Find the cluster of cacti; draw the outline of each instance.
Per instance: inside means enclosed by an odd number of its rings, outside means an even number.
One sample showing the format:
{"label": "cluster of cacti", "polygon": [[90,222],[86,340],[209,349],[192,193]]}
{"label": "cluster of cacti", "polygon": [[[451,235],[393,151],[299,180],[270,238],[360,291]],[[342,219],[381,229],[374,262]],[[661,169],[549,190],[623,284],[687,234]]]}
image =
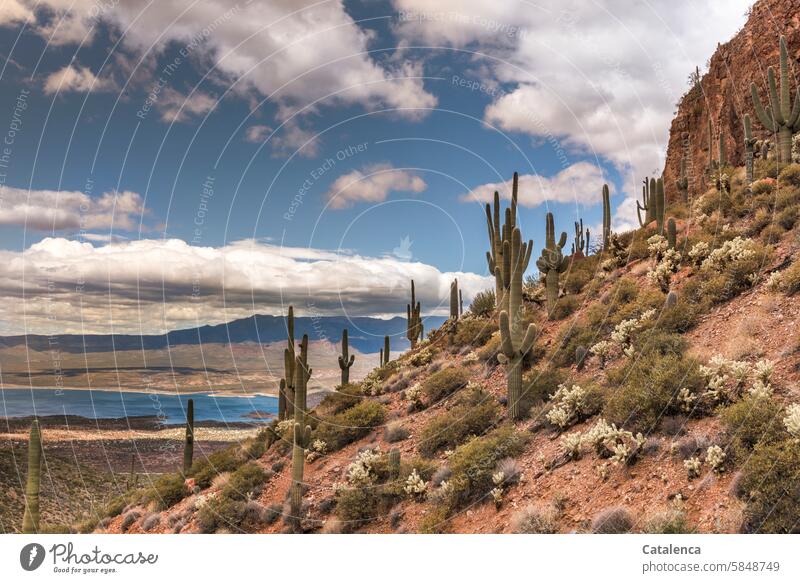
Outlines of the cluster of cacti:
{"label": "cluster of cacti", "polygon": [[35,534],[39,532],[40,516],[39,500],[42,450],[41,433],[38,419],[34,420],[31,426],[28,447],[28,463],[27,480],[25,494],[25,507],[22,526],[22,534]]}
{"label": "cluster of cacti", "polygon": [[514,173],[512,181],[512,189],[511,206],[505,209],[504,222],[501,226],[500,219],[501,211],[499,193],[495,190],[494,197],[494,207],[488,203],[485,206],[490,249],[486,254],[489,271],[495,278],[495,290],[496,308],[498,312],[504,310],[508,311],[508,295],[511,277],[511,264],[506,258],[507,245],[510,245],[513,231],[516,227],[516,219],[518,192],[518,174]]}
{"label": "cluster of cacti", "polygon": [[574,223],[575,227],[575,240],[572,246],[572,256],[577,257],[589,256],[590,235],[590,231],[587,227],[584,234],[582,217],[579,221]]}
{"label": "cluster of cacti", "polygon": [[[545,278],[546,299],[548,315],[553,316],[559,293],[559,276],[567,269],[568,261],[561,252],[567,240],[567,234],[562,231],[559,241],[555,241],[555,231],[553,214],[548,212],[546,216],[546,243],[536,264],[538,268]],[[528,266],[526,261],[523,271]],[[530,254],[531,248],[526,250]]]}
{"label": "cluster of cacti", "polygon": [[349,355],[348,334],[348,330],[344,328],[342,335],[342,354],[338,357],[338,361],[341,372],[341,385],[343,386],[349,383],[349,371],[353,364],[355,356],[353,355]]}
{"label": "cluster of cacti", "polygon": [[382,367],[388,365],[390,358],[390,338],[387,334],[384,338],[384,347],[380,351],[380,366]]}
{"label": "cluster of cacti", "polygon": [[[663,178],[646,178],[642,189],[643,199],[641,203],[637,200],[637,214],[640,226],[644,227],[655,220],[657,233],[663,233],[664,227],[665,199]],[[645,211],[644,220],[642,217],[641,211]]]}
{"label": "cluster of cacti", "polygon": [[[609,246],[609,241],[611,234],[611,216],[610,195],[608,185],[604,183],[602,191],[603,224],[603,250],[608,252]],[[587,231],[587,239],[588,237],[588,229]],[[587,249],[588,247],[588,240],[587,242]]]}
{"label": "cluster of cacti", "polygon": [[193,460],[194,426],[194,414],[193,399],[189,399],[187,404],[186,419],[185,438],[183,462],[183,471],[184,475],[188,475],[191,469]]}
{"label": "cluster of cacti", "polygon": [[684,155],[680,161],[680,173],[679,177],[675,182],[675,186],[680,195],[681,200],[685,203],[689,203],[689,196],[688,189],[689,181],[686,172],[686,158]]}
{"label": "cluster of cacti", "polygon": [[779,44],[780,48],[779,64],[780,70],[780,91],[777,86],[774,67],[770,66],[768,72],[769,106],[765,107],[761,103],[755,83],[751,83],[751,94],[754,107],[757,116],[762,125],[771,133],[776,133],[778,137],[778,161],[782,163],[791,162],[791,147],[793,134],[800,129],[800,90],[795,90],[795,97],[793,103],[790,94],[790,77],[787,48],[785,38],[781,35]]}
{"label": "cluster of cacti", "polygon": [[[416,300],[415,291],[415,285],[413,279],[411,282],[411,303],[407,304],[407,337],[411,344],[411,349],[415,348],[418,341],[422,339],[423,335],[423,326],[421,318],[421,303]],[[387,363],[388,361],[388,353],[387,355]]]}
{"label": "cluster of cacti", "polygon": [[279,420],[284,420],[293,416],[294,390],[295,343],[294,336],[294,317],[293,306],[289,306],[287,320],[287,347],[284,351],[284,377],[280,380],[279,391],[278,416]]}

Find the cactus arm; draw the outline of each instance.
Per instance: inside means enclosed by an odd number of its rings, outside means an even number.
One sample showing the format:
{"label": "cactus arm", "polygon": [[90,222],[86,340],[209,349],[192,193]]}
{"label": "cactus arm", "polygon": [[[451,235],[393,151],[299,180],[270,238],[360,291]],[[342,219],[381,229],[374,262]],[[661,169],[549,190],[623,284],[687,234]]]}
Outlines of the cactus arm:
{"label": "cactus arm", "polygon": [[792,125],[788,123],[791,116],[791,107],[790,90],[787,47],[785,37],[781,35],[779,43],[780,49],[779,53],[780,75],[781,86],[780,89],[780,104],[781,116],[788,125]]}
{"label": "cactus arm", "polygon": [[755,83],[751,83],[751,95],[756,115],[763,126],[769,131],[775,133],[777,129],[774,118],[770,110],[769,115],[763,106],[757,92],[757,88]]}
{"label": "cactus arm", "polygon": [[637,202],[637,215],[639,223],[641,227],[646,227],[644,226],[648,223],[643,222],[642,218],[641,211],[647,211],[646,207],[642,207],[638,200]]}
{"label": "cactus arm", "polygon": [[534,324],[529,324],[522,342],[520,350],[521,354],[526,355],[530,352],[532,348],[536,338],[538,331]]}
{"label": "cactus arm", "polygon": [[791,126],[794,132],[798,129],[798,121],[800,121],[800,89],[798,89],[795,94],[795,97],[791,113],[788,120],[787,119],[787,124]]}
{"label": "cactus arm", "polygon": [[515,352],[513,345],[510,326],[509,317],[508,313],[505,311],[501,311],[499,321],[499,326],[501,341],[500,345],[501,351],[507,358],[511,358],[514,356]]}
{"label": "cactus arm", "polygon": [[773,67],[768,67],[768,87],[773,115],[778,126],[784,125],[785,121],[783,117],[783,113],[781,110],[781,104],[776,82],[775,71]]}

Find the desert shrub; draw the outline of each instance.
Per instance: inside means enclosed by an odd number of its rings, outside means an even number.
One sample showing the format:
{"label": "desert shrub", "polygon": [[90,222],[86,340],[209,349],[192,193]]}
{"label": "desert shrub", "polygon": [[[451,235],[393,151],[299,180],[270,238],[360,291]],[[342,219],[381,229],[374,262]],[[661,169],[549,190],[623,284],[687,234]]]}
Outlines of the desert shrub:
{"label": "desert shrub", "polygon": [[203,489],[208,488],[215,477],[222,473],[235,471],[245,460],[243,456],[239,454],[237,446],[231,446],[224,449],[214,452],[207,457],[196,460],[193,464],[189,475],[194,478],[196,485]]}
{"label": "desert shrub", "polygon": [[754,240],[737,237],[732,240],[727,241],[719,248],[712,251],[708,258],[704,260],[699,270],[698,284],[693,287],[685,286],[684,293],[691,291],[695,301],[711,305],[729,300],[752,286],[756,279],[758,273],[768,258],[769,250]]}
{"label": "desert shrub", "polygon": [[453,366],[439,371],[433,374],[422,383],[422,390],[429,403],[436,402],[445,397],[466,386],[469,379],[467,371],[460,367]]}
{"label": "desert shrub", "polygon": [[638,352],[646,357],[655,354],[662,356],[670,354],[680,355],[684,353],[688,344],[685,338],[678,334],[673,333],[657,328],[650,328],[634,335],[633,344]]}
{"label": "desert shrub", "polygon": [[337,450],[352,442],[365,436],[375,427],[383,423],[385,416],[385,407],[376,401],[364,400],[356,405],[321,421],[314,435],[315,439],[320,439],[325,442],[331,451]]}
{"label": "desert shrub", "polygon": [[660,329],[667,332],[683,333],[691,329],[697,322],[699,311],[699,307],[696,303],[690,302],[685,298],[683,294],[679,294],[677,303],[673,306],[662,310],[655,325]]}
{"label": "desert shrub", "polygon": [[780,163],[775,159],[763,159],[759,158],[754,161],[754,179],[761,179],[768,178],[777,179],[779,175],[789,164]]}
{"label": "desert shrub", "polygon": [[562,297],[557,300],[552,312],[552,318],[556,320],[564,319],[574,313],[580,305],[579,299],[574,296],[571,295]]}
{"label": "desert shrub", "polygon": [[272,520],[272,509],[264,507],[256,501],[251,499],[236,499],[220,494],[207,500],[200,508],[197,513],[197,523],[202,533],[213,533],[223,528],[241,532],[253,531]]}
{"label": "desert shrub", "polygon": [[442,534],[447,532],[448,526],[448,511],[446,507],[442,506],[435,506],[423,516],[418,525],[418,532],[421,534]]}
{"label": "desert shrub", "polygon": [[458,321],[454,341],[457,346],[466,346],[481,347],[490,339],[492,335],[497,329],[497,325],[490,319],[478,318],[465,318]]}
{"label": "desert shrub", "polygon": [[517,456],[523,451],[527,436],[516,431],[513,426],[503,426],[482,437],[477,437],[458,447],[448,460],[453,477],[449,480],[450,490],[449,499],[446,504],[451,509],[459,508],[468,503],[487,497],[494,486],[492,478],[497,463],[504,458]]}
{"label": "desert shrub", "polygon": [[370,486],[366,487],[344,488],[336,493],[336,516],[342,523],[343,531],[355,530],[378,517],[380,499],[377,488]]}
{"label": "desert shrub", "polygon": [[800,190],[796,187],[785,187],[780,189],[775,197],[774,206],[775,211],[778,212],[792,208],[796,206],[800,197]]}
{"label": "desert shrub", "polygon": [[781,273],[781,285],[787,294],[792,295],[800,291],[800,261],[794,261],[790,266]]}
{"label": "desert shrub", "polygon": [[800,533],[800,490],[797,486],[797,479],[800,474],[800,448],[795,441],[785,440],[777,443],[758,445],[743,468],[740,489],[745,495],[746,505],[744,530],[748,532],[769,533]]}
{"label": "desert shrub", "polygon": [[407,439],[410,435],[409,431],[398,422],[394,422],[387,425],[384,431],[384,440],[390,443],[395,443]]}
{"label": "desert shrub", "polygon": [[607,508],[601,511],[592,521],[592,532],[599,534],[621,534],[629,532],[633,526],[633,519],[629,511],[623,507],[617,506]]}
{"label": "desert shrub", "polygon": [[566,383],[566,375],[557,369],[549,367],[541,370],[531,370],[523,377],[523,391],[520,400],[520,409],[527,413],[533,406],[548,400],[550,395],[555,393],[560,385]]}
{"label": "desert shrub", "polygon": [[411,353],[408,358],[408,362],[411,366],[418,367],[425,366],[431,363],[436,353],[436,352],[432,346],[428,345]]}
{"label": "desert shrub", "polygon": [[490,396],[485,396],[481,402],[465,402],[438,416],[431,419],[422,430],[419,445],[419,450],[423,455],[430,456],[443,449],[453,449],[471,435],[481,435],[495,423],[499,415],[499,407],[495,399]]}
{"label": "desert shrub", "polygon": [[141,517],[141,513],[137,511],[129,511],[124,515],[120,525],[121,532],[127,532],[130,527]]}
{"label": "desert shrub", "polygon": [[793,187],[800,187],[800,164],[788,164],[779,172],[778,179],[780,184]]}
{"label": "desert shrub", "polygon": [[630,361],[620,368],[609,371],[608,376],[611,385],[618,387],[610,396],[604,408],[604,417],[610,422],[637,431],[647,433],[655,429],[663,416],[680,413],[680,403],[677,396],[684,387],[694,395],[705,385],[696,362],[675,354],[660,355],[651,353],[648,356]]}
{"label": "desert shrub", "polygon": [[243,465],[231,474],[225,486],[222,490],[223,494],[234,499],[242,499],[246,498],[251,494],[260,493],[261,488],[268,478],[267,472],[256,462],[250,462]]}
{"label": "desert shrub", "polygon": [[494,334],[477,352],[479,359],[490,364],[497,364],[497,356],[499,352],[500,344],[501,340],[499,334]]}
{"label": "desert shrub", "polygon": [[327,394],[322,400],[320,404],[320,410],[329,414],[335,414],[355,405],[363,399],[363,394],[361,386],[357,384],[350,383],[339,387],[336,391]]}
{"label": "desert shrub", "polygon": [[778,242],[781,238],[785,231],[783,227],[776,223],[777,224],[771,224],[764,229],[761,233],[761,238],[764,244],[774,244]]}
{"label": "desert shrub", "polygon": [[689,534],[693,532],[687,521],[686,513],[682,509],[676,508],[671,509],[656,513],[649,518],[645,524],[643,532],[647,534]]}
{"label": "desert shrub", "polygon": [[145,517],[142,521],[141,527],[144,532],[149,532],[160,525],[161,521],[160,515],[154,512],[147,515]]}
{"label": "desert shrub", "polygon": [[564,279],[563,286],[567,293],[575,295],[579,294],[589,282],[593,279],[595,270],[597,266],[597,258],[600,256],[593,256],[580,259],[573,262]]}
{"label": "desert shrub", "polygon": [[162,510],[171,507],[189,495],[189,491],[185,484],[183,476],[179,474],[167,474],[158,478],[153,485],[145,494],[145,502],[156,504],[156,507]]}
{"label": "desert shrub", "polygon": [[786,230],[791,230],[795,225],[797,223],[799,210],[797,206],[791,206],[780,211],[776,218],[776,223]]}
{"label": "desert shrub", "polygon": [[511,524],[512,532],[519,534],[554,534],[558,532],[558,526],[556,512],[553,508],[545,508],[531,505],[517,511],[511,518]]}
{"label": "desert shrub", "polygon": [[495,309],[495,294],[494,290],[489,289],[477,293],[473,299],[469,309],[472,314],[479,317],[486,317],[491,315]]}
{"label": "desert shrub", "polygon": [[561,367],[569,366],[575,363],[575,351],[578,346],[582,346],[587,349],[598,341],[603,332],[591,325],[587,326],[580,324],[574,325],[571,321],[567,325],[563,326],[560,332],[555,351],[552,355],[552,361],[554,365]]}
{"label": "desert shrub", "polygon": [[744,399],[725,408],[721,412],[721,419],[725,427],[730,446],[730,450],[737,459],[744,460],[757,445],[774,443],[786,436],[782,420],[782,407],[776,402],[770,398],[756,397],[748,395]]}

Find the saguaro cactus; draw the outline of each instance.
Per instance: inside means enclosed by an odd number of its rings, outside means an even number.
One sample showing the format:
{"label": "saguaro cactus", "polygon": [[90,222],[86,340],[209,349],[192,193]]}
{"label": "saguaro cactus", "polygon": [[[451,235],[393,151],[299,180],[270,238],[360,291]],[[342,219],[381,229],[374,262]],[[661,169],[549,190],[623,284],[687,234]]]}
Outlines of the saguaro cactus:
{"label": "saguaro cactus", "polygon": [[724,137],[724,132],[721,128],[718,135],[718,164],[719,168],[727,167],[726,149]]}
{"label": "saguaro cactus", "polygon": [[785,36],[780,36],[780,57],[779,61],[780,73],[780,91],[777,86],[774,67],[770,66],[768,70],[769,105],[765,108],[759,98],[756,84],[751,82],[751,95],[756,114],[759,120],[767,130],[778,135],[778,150],[779,162],[786,163],[791,162],[791,149],[792,135],[800,129],[800,92],[796,89],[793,105],[790,94],[790,76],[787,50]]}
{"label": "saguaro cactus", "polygon": [[559,287],[559,275],[567,269],[568,262],[563,255],[562,250],[566,242],[567,237],[566,233],[562,232],[560,239],[557,243],[555,237],[554,218],[552,213],[546,213],[546,244],[536,264],[545,277],[546,298],[548,315],[552,318],[558,297]]}
{"label": "saguaro cactus", "polygon": [[667,222],[667,239],[669,248],[674,249],[676,248],[677,235],[676,228],[676,224],[674,219],[670,218]]}
{"label": "saguaro cactus", "polygon": [[399,449],[394,448],[389,451],[388,458],[388,466],[389,480],[393,481],[398,479],[400,475],[401,461],[401,455]]}
{"label": "saguaro cactus", "polygon": [[39,498],[40,490],[41,461],[42,453],[41,432],[38,420],[33,420],[30,430],[28,449],[28,469],[25,496],[25,509],[23,518],[22,529],[23,534],[35,534],[39,532],[40,518]]}
{"label": "saguaro cactus", "polygon": [[706,170],[709,175],[715,171],[717,167],[717,163],[714,159],[713,150],[713,129],[710,112],[709,112],[707,123],[708,145],[708,149],[709,161],[708,166]]}
{"label": "saguaro cactus", "polygon": [[[423,329],[421,317],[421,303],[416,300],[415,291],[415,285],[413,280],[411,280],[411,303],[407,305],[407,337],[411,344],[411,349],[415,348],[417,343],[421,338],[423,333]],[[388,360],[388,353],[386,357]]]}
{"label": "saguaro cactus", "polygon": [[572,255],[576,257],[581,257],[589,255],[590,231],[587,227],[584,234],[582,217],[579,221],[574,223],[575,227],[575,240],[572,247]]}
{"label": "saguaro cactus", "polygon": [[341,385],[345,385],[349,383],[349,371],[353,364],[355,356],[353,355],[349,355],[348,336],[348,331],[345,327],[342,334],[342,354],[338,357],[338,361],[341,372]]}
{"label": "saguaro cactus", "polygon": [[290,515],[287,520],[296,532],[300,531],[302,515],[302,501],[304,485],[304,467],[306,456],[306,450],[310,442],[311,436],[311,427],[302,425],[296,422],[293,428],[292,471],[292,479],[290,487]]}
{"label": "saguaro cactus", "polygon": [[749,114],[745,114],[743,123],[744,127],[745,169],[746,167],[746,181],[748,185],[753,182],[754,170],[754,163],[756,140],[752,137],[751,122]]}
{"label": "saguaro cactus", "polygon": [[[657,182],[655,178],[646,178],[643,180],[642,195],[642,202],[637,201],[637,216],[641,227],[645,227],[655,219],[656,213],[656,205],[655,203],[657,187]],[[645,211],[644,220],[642,217],[641,211]]]}
{"label": "saguaro cactus", "polygon": [[301,341],[300,348],[300,354],[296,356],[294,368],[294,400],[293,407],[294,421],[302,426],[305,426],[307,407],[307,384],[313,370],[308,367],[308,336],[304,335]]}
{"label": "saguaro cactus", "polygon": [[[504,222],[501,226],[500,219],[501,211],[499,193],[494,192],[494,206],[486,203],[486,215],[490,249],[486,254],[489,270],[495,277],[495,289],[496,307],[498,312],[504,309],[508,310],[508,301],[507,297],[510,275],[505,269],[504,248],[506,242],[510,242],[512,232],[516,225],[518,189],[518,175],[515,171],[512,181],[512,189],[511,206],[505,209]],[[500,269],[500,276],[496,275]]]}
{"label": "saguaro cactus", "polygon": [[189,399],[187,404],[186,421],[185,438],[183,462],[183,471],[184,475],[188,475],[191,469],[193,460],[194,426],[194,412],[193,399]]}
{"label": "saguaro cactus", "polygon": [[451,283],[450,290],[450,318],[453,320],[457,320],[459,316],[459,295],[458,280],[456,279]]}
{"label": "saguaro cactus", "polygon": [[685,203],[689,203],[688,182],[689,184],[688,177],[686,173],[686,157],[684,154],[680,161],[680,173],[679,177],[675,182],[675,186],[680,195],[682,201]]}
{"label": "saguaro cactus", "polygon": [[279,406],[279,419],[281,420],[290,418],[293,414],[294,401],[295,351],[294,324],[294,317],[293,306],[289,306],[287,320],[287,347],[284,351],[284,376],[282,389],[284,393],[285,410],[281,412]]}
{"label": "saguaro cactus", "polygon": [[[602,191],[603,219],[603,250],[606,251],[609,249],[609,241],[611,234],[611,214],[610,197],[608,185],[604,183]],[[588,248],[588,229],[587,231],[587,250]]]}

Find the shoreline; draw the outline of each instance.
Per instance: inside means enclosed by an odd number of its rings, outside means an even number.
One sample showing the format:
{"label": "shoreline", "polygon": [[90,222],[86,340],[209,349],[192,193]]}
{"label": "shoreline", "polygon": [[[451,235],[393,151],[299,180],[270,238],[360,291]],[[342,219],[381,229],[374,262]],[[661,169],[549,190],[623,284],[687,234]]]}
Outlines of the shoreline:
{"label": "shoreline", "polygon": [[[227,398],[278,397],[278,389],[268,389],[240,392],[236,389],[225,390],[227,389],[185,388],[180,391],[171,391],[164,389],[150,389],[127,387],[44,387],[10,384],[5,382],[0,388],[0,392],[4,390],[21,390],[40,391],[44,390],[57,391],[90,391],[152,394],[170,396],[187,396],[200,394],[216,398],[226,397]],[[309,395],[325,392],[331,392],[333,389],[318,386],[308,388]]]}

